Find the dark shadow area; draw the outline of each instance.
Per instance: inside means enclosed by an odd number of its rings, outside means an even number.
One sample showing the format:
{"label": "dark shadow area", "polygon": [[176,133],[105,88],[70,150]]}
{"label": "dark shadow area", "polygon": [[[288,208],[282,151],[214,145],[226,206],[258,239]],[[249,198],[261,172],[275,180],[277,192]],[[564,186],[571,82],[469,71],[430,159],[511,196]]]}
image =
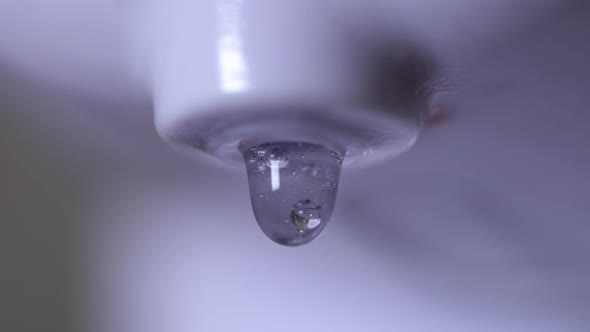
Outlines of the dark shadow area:
{"label": "dark shadow area", "polygon": [[43,141],[49,139],[40,137],[22,122],[23,114],[14,115],[25,110],[2,89],[0,95],[0,225],[0,243],[1,267],[0,279],[2,310],[1,331],[76,331],[73,317],[79,317],[74,303],[76,278],[75,263],[78,250],[75,240],[77,211],[84,202],[84,185],[73,171],[66,166],[67,161],[56,158]]}

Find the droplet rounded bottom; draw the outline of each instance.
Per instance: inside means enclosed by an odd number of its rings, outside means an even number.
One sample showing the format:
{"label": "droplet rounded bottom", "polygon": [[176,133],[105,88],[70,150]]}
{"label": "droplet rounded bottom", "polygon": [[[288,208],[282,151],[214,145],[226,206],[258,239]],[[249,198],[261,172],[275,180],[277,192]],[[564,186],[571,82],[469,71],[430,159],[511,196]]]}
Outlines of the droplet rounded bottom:
{"label": "droplet rounded bottom", "polygon": [[320,235],[329,221],[334,208],[343,157],[336,152],[317,144],[297,142],[277,142],[261,144],[242,151],[247,171],[251,201],[254,214],[261,229],[270,239],[279,244],[287,246],[299,246],[310,242]]}

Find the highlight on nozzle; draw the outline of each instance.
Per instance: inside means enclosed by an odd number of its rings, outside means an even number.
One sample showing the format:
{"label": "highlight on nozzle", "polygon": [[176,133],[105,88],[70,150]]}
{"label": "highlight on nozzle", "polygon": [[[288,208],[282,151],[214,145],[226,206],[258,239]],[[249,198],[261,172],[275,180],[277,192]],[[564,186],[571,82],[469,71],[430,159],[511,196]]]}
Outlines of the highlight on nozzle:
{"label": "highlight on nozzle", "polygon": [[271,142],[257,145],[242,150],[248,178],[251,201],[255,217],[262,231],[274,242],[287,246],[297,246],[311,242],[322,233],[330,219],[335,204],[341,167],[343,159],[342,155],[321,145],[302,142]]}

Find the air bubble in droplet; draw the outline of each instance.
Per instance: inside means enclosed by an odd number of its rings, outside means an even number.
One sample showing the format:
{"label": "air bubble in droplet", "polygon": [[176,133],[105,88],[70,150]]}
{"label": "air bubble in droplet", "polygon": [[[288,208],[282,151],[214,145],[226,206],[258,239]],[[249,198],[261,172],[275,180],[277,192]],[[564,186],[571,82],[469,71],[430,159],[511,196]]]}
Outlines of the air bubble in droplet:
{"label": "air bubble in droplet", "polygon": [[314,204],[311,200],[303,200],[294,205],[290,216],[293,223],[297,228],[298,231],[301,232],[314,229],[320,225],[321,221],[321,214],[322,206]]}
{"label": "air bubble in droplet", "polygon": [[[274,241],[280,244],[290,246],[298,246],[309,242],[316,238],[324,229],[330,218],[334,207],[341,164],[334,156],[332,151],[320,145],[298,142],[280,142],[276,143],[266,143],[243,151],[244,160],[257,159],[255,164],[246,163],[253,210],[258,224],[265,234]],[[270,172],[261,172],[257,167],[261,164]],[[259,151],[266,151],[262,155]]]}

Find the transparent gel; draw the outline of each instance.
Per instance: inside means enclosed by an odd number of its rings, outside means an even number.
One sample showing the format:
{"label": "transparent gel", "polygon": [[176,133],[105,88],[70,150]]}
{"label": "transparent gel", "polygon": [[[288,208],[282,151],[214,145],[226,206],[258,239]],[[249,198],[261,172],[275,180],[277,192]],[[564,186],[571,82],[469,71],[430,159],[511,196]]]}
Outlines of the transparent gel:
{"label": "transparent gel", "polygon": [[295,142],[274,142],[261,144],[242,151],[247,171],[251,201],[255,217],[262,231],[274,242],[287,246],[299,246],[310,242],[319,236],[327,225],[334,209],[343,157],[338,153],[318,144]]}

